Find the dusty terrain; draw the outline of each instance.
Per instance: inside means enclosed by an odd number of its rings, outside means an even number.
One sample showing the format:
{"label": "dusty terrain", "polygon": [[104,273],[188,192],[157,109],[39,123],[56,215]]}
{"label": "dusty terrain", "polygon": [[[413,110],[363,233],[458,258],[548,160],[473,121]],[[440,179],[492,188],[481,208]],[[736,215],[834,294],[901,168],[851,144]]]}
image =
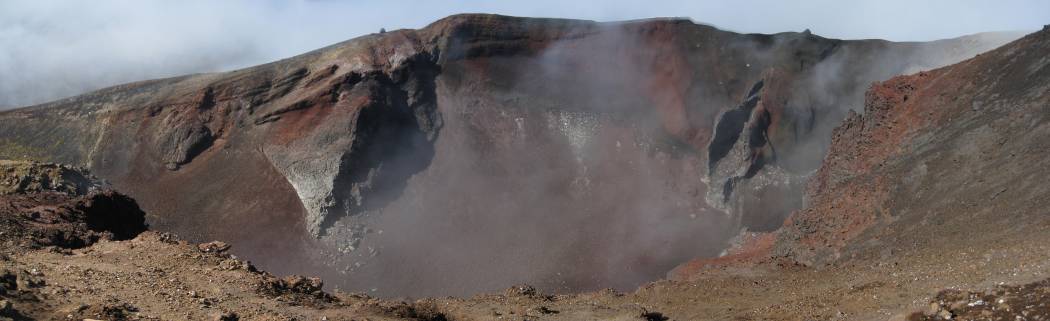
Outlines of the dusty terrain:
{"label": "dusty terrain", "polygon": [[[396,319],[415,319],[434,320],[439,314],[402,303],[377,301],[361,296],[328,294],[321,291],[323,284],[319,279],[294,276],[279,278],[256,270],[250,263],[239,260],[227,253],[230,245],[220,242],[190,244],[170,234],[146,231],[145,216],[134,200],[116,192],[104,189],[81,169],[47,164],[5,161],[0,164],[3,180],[0,187],[0,249],[0,316],[16,320],[73,320],[90,319],[113,320],[139,319],[172,320],[238,319],[259,320],[318,319],[326,315],[339,320],[354,316],[375,320]],[[91,190],[68,188],[78,184],[92,186]],[[322,310],[333,308],[330,314]]]}
{"label": "dusty terrain", "polygon": [[[481,149],[491,165],[474,169],[513,177],[505,181],[481,181],[474,192],[520,182],[538,170],[571,170],[556,165],[562,160],[533,164],[553,154],[525,155],[516,163],[509,151],[522,134],[547,142],[552,128],[511,129],[532,117],[501,117],[496,105],[515,111],[514,93],[548,92],[549,87],[480,92],[485,95],[463,95],[465,89],[497,84],[500,60],[550,46],[548,39],[587,39],[583,22],[552,20],[536,24],[502,24],[503,17],[456,16],[417,33],[405,30],[366,39],[367,41],[392,41],[396,37],[425,40],[431,31],[469,44],[442,42],[435,67],[426,61],[407,69],[378,63],[375,72],[346,74],[353,88],[317,89],[321,100],[281,106],[248,103],[262,110],[242,114],[221,103],[222,89],[235,90],[255,73],[332,53],[324,50],[261,69],[135,84],[71,100],[2,114],[6,141],[24,148],[4,151],[86,165],[148,199],[161,214],[143,214],[131,199],[106,189],[105,183],[64,183],[53,179],[57,170],[82,171],[55,165],[0,164],[14,168],[6,186],[40,186],[31,188],[5,188],[1,198],[5,312],[13,318],[59,319],[72,318],[234,319],[422,319],[422,320],[921,320],[960,319],[1036,319],[1045,314],[1045,279],[1050,277],[1050,201],[1043,179],[1050,169],[1050,30],[1042,30],[989,52],[947,67],[886,79],[863,78],[863,109],[844,109],[827,130],[779,136],[779,126],[796,127],[785,106],[806,94],[791,90],[792,79],[809,77],[772,62],[750,73],[738,85],[723,85],[726,97],[709,113],[700,108],[675,109],[685,97],[665,89],[646,99],[659,113],[639,113],[655,122],[595,122],[610,131],[574,131],[569,125],[566,136],[631,146],[622,142],[655,129],[674,144],[632,151],[653,157],[642,173],[659,177],[662,169],[668,179],[655,184],[669,189],[668,203],[678,191],[684,199],[702,200],[689,206],[708,208],[728,221],[720,226],[713,215],[693,218],[719,229],[684,229],[681,233],[657,229],[673,220],[617,221],[639,212],[612,212],[609,217],[585,216],[598,230],[627,226],[674,234],[679,237],[656,242],[678,248],[673,242],[693,242],[713,252],[735,236],[735,245],[717,259],[696,247],[660,257],[664,262],[638,257],[543,271],[545,264],[572,262],[548,256],[504,255],[494,252],[468,257],[446,250],[480,238],[463,237],[458,243],[436,243],[441,238],[412,238],[428,242],[427,255],[375,265],[392,275],[373,279],[400,283],[389,293],[409,293],[414,284],[421,295],[447,285],[508,280],[491,274],[517,274],[535,269],[541,272],[573,271],[587,277],[597,265],[669,271],[668,280],[647,283],[634,291],[584,291],[577,294],[553,294],[523,284],[496,294],[405,301],[374,299],[361,294],[323,293],[320,280],[302,277],[279,277],[260,271],[231,253],[253,259],[294,259],[293,255],[236,238],[232,250],[225,243],[196,244],[154,230],[141,233],[144,219],[164,231],[189,200],[201,208],[230,208],[240,199],[266,192],[268,199],[244,203],[235,211],[186,211],[181,224],[227,230],[232,222],[259,220],[234,232],[273,237],[290,250],[315,242],[309,233],[364,233],[373,236],[343,245],[321,235],[319,246],[353,246],[355,251],[381,244],[387,250],[420,245],[397,242],[407,235],[465,231],[443,226],[400,234],[376,227],[429,227],[447,220],[464,227],[500,227],[471,212],[471,193],[441,193],[448,207],[466,211],[401,226],[384,219],[417,219],[417,216],[355,214],[350,218],[372,218],[359,226],[338,218],[327,230],[324,216],[312,211],[302,188],[308,184],[281,166],[283,160],[306,172],[343,143],[353,152],[384,156],[383,161],[347,156],[353,170],[385,165],[413,171],[381,174],[377,170],[341,174],[347,177],[340,197],[357,201],[318,210],[375,209],[366,206],[372,184],[393,184],[407,178],[400,192],[411,196],[450,178],[432,170],[457,173],[453,156]],[[353,133],[386,141],[433,144],[431,163],[423,169],[397,155],[406,155],[392,145],[318,134],[318,128],[362,130],[354,121],[386,125]],[[532,217],[555,234],[534,234],[544,229],[523,228],[523,239],[540,249],[559,243],[567,256],[609,248],[564,240],[565,218]],[[787,138],[828,134],[826,154],[808,175],[782,154],[806,141]],[[170,129],[171,146],[133,141],[141,136],[120,138],[88,126],[82,117],[142,129],[145,137]],[[599,186],[589,192],[605,192],[607,198],[583,197],[598,204],[634,204],[647,198],[622,198],[637,190],[620,191],[600,176],[567,176],[579,184]],[[667,27],[714,33],[711,37],[736,37],[699,25],[659,20],[625,25],[643,35],[674,37]],[[33,141],[17,120],[29,125],[58,124],[58,127],[33,127],[36,134],[71,135],[82,129],[90,143]],[[539,257],[542,262],[511,270],[463,269],[464,264],[480,260],[501,261],[484,267],[512,266]],[[170,96],[194,97],[185,107],[129,107],[120,101],[144,101],[136,106],[150,106]],[[656,88],[674,87],[688,79],[667,69],[651,80]],[[313,69],[291,81],[296,91],[329,77]],[[590,144],[530,144],[536,151],[572,150]],[[585,289],[625,275],[617,271],[568,288]],[[560,114],[552,122],[591,124],[587,114]],[[258,211],[277,202],[302,205],[303,212]],[[249,181],[232,184],[243,173],[212,173],[209,169],[258,170]],[[790,215],[733,206],[780,207],[797,202]],[[557,180],[540,183],[571,196],[575,185]],[[148,124],[140,114],[166,115],[172,127]],[[801,37],[818,45],[828,40],[806,34],[743,37]],[[281,82],[269,84],[266,97],[283,97]],[[583,167],[601,174],[639,167]],[[396,110],[373,114],[362,112],[346,121],[332,113]],[[706,185],[675,185],[722,182],[710,201]],[[636,243],[647,233],[614,234]],[[322,184],[307,187],[339,194],[341,189]],[[853,42],[853,46],[898,46],[882,42]],[[446,284],[417,277],[423,273],[446,279]],[[389,59],[406,57],[404,51],[377,55]],[[688,255],[700,258],[672,268],[685,260],[670,261]],[[739,235],[737,227],[755,227],[756,232]],[[237,253],[237,243],[254,248],[246,254]],[[129,224],[97,224],[115,217]],[[191,115],[195,122],[182,126],[178,118]],[[192,236],[197,242],[210,241],[207,233]],[[776,62],[798,65],[796,56]],[[622,130],[644,128],[629,135],[617,136]],[[587,97],[566,94],[559,102]],[[640,203],[662,210],[667,203]],[[156,179],[134,184],[128,177]],[[214,187],[203,186],[197,180],[212,179]],[[540,203],[546,194],[524,197]],[[306,148],[285,152],[267,148]],[[748,199],[773,200],[773,203],[748,202]],[[702,232],[720,230],[726,235],[710,235]],[[489,248],[519,251],[515,246]],[[679,94],[704,90],[683,88]],[[585,258],[603,258],[611,251]],[[558,286],[544,285],[543,289],[558,290]]]}

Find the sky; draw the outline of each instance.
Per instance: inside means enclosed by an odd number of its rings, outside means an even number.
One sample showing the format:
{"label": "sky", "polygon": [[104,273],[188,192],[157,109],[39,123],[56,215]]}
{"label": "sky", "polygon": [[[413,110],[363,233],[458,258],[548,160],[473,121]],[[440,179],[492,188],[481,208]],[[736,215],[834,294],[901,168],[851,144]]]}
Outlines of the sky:
{"label": "sky", "polygon": [[1034,31],[1050,23],[1050,0],[953,1],[939,0],[806,1],[752,0],[722,1],[531,0],[523,1],[441,0],[426,1],[302,0],[156,1],[104,0],[83,1],[0,0],[0,109],[40,103],[126,82],[201,72],[223,71],[255,65],[302,53],[347,39],[385,29],[416,28],[455,13],[494,13],[519,16],[553,17],[608,21],[658,17],[685,17],[726,30],[753,33],[770,33],[810,29],[813,33],[832,38],[852,39],[879,38],[898,41],[922,41],[955,37],[985,31]]}

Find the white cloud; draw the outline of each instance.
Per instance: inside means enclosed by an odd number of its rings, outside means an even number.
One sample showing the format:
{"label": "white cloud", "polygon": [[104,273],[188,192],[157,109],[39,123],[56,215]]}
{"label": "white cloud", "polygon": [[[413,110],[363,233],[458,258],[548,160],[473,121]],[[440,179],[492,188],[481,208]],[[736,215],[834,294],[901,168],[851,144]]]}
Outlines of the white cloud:
{"label": "white cloud", "polygon": [[17,106],[38,103],[120,83],[197,72],[220,71],[272,61],[385,28],[418,28],[453,13],[478,12],[526,16],[575,18],[606,21],[663,16],[682,16],[734,31],[767,33],[810,29],[815,33],[834,38],[882,38],[894,40],[928,40],[993,30],[1034,30],[1050,22],[1050,2],[1033,0],[989,1],[793,1],[755,0],[726,2],[706,1],[649,1],[549,0],[513,1],[452,0],[436,1],[209,1],[197,0],[175,1],[13,1],[0,1],[0,106]]}

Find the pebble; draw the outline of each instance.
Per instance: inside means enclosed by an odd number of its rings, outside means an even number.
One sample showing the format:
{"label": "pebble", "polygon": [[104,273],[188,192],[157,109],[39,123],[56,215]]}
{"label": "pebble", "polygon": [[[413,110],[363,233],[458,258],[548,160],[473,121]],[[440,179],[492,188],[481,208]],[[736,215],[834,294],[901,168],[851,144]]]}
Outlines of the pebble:
{"label": "pebble", "polygon": [[927,315],[936,315],[941,309],[940,310],[940,305],[937,303],[930,303],[925,312],[926,312]]}

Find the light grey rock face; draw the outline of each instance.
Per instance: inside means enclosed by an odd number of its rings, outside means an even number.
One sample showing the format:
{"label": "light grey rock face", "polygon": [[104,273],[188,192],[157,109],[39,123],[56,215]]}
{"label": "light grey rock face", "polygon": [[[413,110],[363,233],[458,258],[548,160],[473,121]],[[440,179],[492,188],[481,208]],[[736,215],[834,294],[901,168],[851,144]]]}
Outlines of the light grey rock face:
{"label": "light grey rock face", "polygon": [[426,53],[417,53],[400,60],[390,72],[374,71],[351,73],[331,96],[337,98],[330,108],[335,112],[349,113],[349,117],[325,117],[305,136],[285,145],[275,144],[265,146],[263,150],[278,171],[286,177],[296,192],[306,211],[305,224],[310,234],[316,237],[325,234],[325,229],[341,217],[355,215],[368,209],[381,207],[392,197],[376,193],[393,194],[402,189],[409,176],[424,168],[433,152],[432,142],[440,125],[440,119],[435,110],[436,106],[433,82],[437,72],[432,56]]}
{"label": "light grey rock face", "polygon": [[729,213],[732,206],[731,202],[733,188],[736,183],[748,175],[748,171],[754,166],[761,168],[762,164],[757,164],[763,156],[753,149],[749,143],[751,136],[755,133],[749,128],[754,127],[758,117],[754,111],[761,101],[761,96],[764,83],[760,81],[754,85],[746,98],[740,105],[725,112],[719,117],[711,143],[708,147],[709,161],[708,179],[710,188],[706,196],[707,202],[713,206]]}
{"label": "light grey rock face", "polygon": [[[339,158],[337,153],[292,153],[289,148],[281,146],[272,146],[265,149],[266,154],[279,172],[284,175],[292,186],[306,211],[305,223],[310,233],[315,236],[319,234],[321,224],[328,215],[335,202],[333,195],[334,185],[333,181],[339,171]],[[343,146],[350,145],[343,142]]]}
{"label": "light grey rock face", "polygon": [[708,146],[709,162],[707,181],[710,187],[705,196],[706,203],[725,212],[734,220],[737,227],[754,231],[770,231],[776,229],[790,212],[802,206],[801,195],[807,175],[803,173],[793,173],[778,164],[778,150],[770,136],[771,131],[775,129],[771,119],[774,114],[784,114],[783,105],[777,106],[775,101],[762,101],[776,99],[775,90],[765,86],[764,81],[759,81],[752,88],[747,98],[740,105],[725,112],[719,118],[711,144]]}

